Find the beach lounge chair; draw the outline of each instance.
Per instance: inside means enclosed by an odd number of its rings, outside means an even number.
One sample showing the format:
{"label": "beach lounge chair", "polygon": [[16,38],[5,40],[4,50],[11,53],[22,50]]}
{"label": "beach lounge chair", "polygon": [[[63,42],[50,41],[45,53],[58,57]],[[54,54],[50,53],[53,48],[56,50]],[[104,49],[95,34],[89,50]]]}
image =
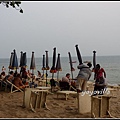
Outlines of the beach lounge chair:
{"label": "beach lounge chair", "polygon": [[58,91],[56,92],[57,96],[57,99],[59,95],[64,95],[65,96],[65,100],[67,100],[70,94],[71,95],[77,96],[77,92],[73,91],[66,90],[64,91]]}
{"label": "beach lounge chair", "polygon": [[61,81],[59,81],[59,86],[62,92],[62,90],[64,90],[77,91],[72,85],[69,85],[69,83]]}
{"label": "beach lounge chair", "polygon": [[70,86],[69,83],[61,81],[59,81],[59,86],[62,92],[62,90],[70,90]]}
{"label": "beach lounge chair", "polygon": [[13,93],[17,91],[23,92],[23,90],[22,90],[16,86],[11,82],[8,80],[4,81],[7,83],[6,86],[9,84],[10,86],[10,92]]}
{"label": "beach lounge chair", "polygon": [[2,79],[0,79],[0,90],[4,90],[7,91],[7,82]]}

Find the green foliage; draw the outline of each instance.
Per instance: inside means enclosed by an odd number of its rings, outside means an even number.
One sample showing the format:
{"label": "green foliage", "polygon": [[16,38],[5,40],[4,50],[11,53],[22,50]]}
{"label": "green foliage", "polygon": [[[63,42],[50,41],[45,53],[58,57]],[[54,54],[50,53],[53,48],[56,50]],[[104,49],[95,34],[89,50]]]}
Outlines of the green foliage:
{"label": "green foliage", "polygon": [[17,11],[18,9],[20,13],[23,13],[23,11],[20,6],[21,2],[19,1],[0,1],[0,4],[4,4],[3,5],[7,7],[5,8],[9,8],[10,6],[16,9]]}

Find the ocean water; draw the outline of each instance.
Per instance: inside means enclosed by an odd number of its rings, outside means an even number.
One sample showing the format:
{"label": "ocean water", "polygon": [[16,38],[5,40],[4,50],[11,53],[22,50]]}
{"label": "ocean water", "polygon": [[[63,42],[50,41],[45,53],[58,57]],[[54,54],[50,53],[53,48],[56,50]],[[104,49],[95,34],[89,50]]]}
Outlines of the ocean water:
{"label": "ocean water", "polygon": [[[97,56],[96,59],[96,63],[98,63],[103,67],[106,72],[107,78],[107,80],[109,84],[120,84],[120,56]],[[71,75],[70,67],[69,58],[67,57],[62,57],[60,58],[61,62],[62,71],[59,71],[59,75],[56,73],[54,73],[54,78],[57,78],[57,74],[60,80],[63,76],[65,76],[66,73],[70,73]],[[36,69],[34,71],[35,74],[37,74],[37,70],[38,70],[42,73],[43,73],[42,66],[42,58],[35,58]],[[8,70],[9,62],[9,58],[3,59],[2,57],[0,60],[0,68],[2,72],[2,67],[3,65],[6,69],[6,73],[8,73],[9,69]],[[78,61],[77,57],[72,57],[72,61],[76,61],[76,63],[73,63],[73,67],[75,68],[75,71],[71,72],[73,73],[73,77],[76,77],[79,71],[79,70],[77,69]],[[82,57],[83,61],[91,61],[92,64],[93,58],[92,56],[91,56],[84,56]],[[30,65],[31,59],[29,58],[27,58],[27,70],[30,69]],[[52,65],[52,57],[49,57],[49,66],[51,69]],[[51,74],[49,69],[48,71],[47,69],[48,77],[51,77],[52,76],[52,72]],[[92,75],[90,79],[90,81],[94,81],[93,78],[94,73],[92,73]],[[18,57],[18,64],[20,63],[20,59]],[[20,68],[17,70],[19,73]],[[46,71],[43,72],[46,73]],[[57,62],[57,57],[56,60]]]}

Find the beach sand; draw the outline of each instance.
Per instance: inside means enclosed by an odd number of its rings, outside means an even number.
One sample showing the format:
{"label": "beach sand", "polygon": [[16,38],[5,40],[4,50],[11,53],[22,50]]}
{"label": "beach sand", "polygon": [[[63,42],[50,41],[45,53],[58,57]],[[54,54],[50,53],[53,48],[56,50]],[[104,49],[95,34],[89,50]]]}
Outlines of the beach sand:
{"label": "beach sand", "polygon": [[[23,93],[21,92],[10,93],[2,91],[0,91],[0,118],[91,118],[91,113],[87,113],[83,114],[78,113],[77,108],[77,100],[74,96],[70,95],[68,98],[68,100],[65,100],[65,96],[63,95],[59,95],[58,99],[57,96],[56,94],[48,94],[47,99],[47,105],[50,110],[48,110],[44,108],[39,109],[37,108],[35,113],[28,108],[24,108],[22,107],[23,103]],[[116,118],[120,118],[120,93],[119,95],[120,90],[118,91],[114,91],[114,96],[115,94],[116,98],[111,98],[110,101],[110,111],[111,115],[115,117]]]}

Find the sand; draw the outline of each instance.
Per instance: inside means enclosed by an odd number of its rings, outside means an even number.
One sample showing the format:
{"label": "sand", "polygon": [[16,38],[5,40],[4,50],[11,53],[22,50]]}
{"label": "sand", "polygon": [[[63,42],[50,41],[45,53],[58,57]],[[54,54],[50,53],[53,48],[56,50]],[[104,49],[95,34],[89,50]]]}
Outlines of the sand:
{"label": "sand", "polygon": [[[48,94],[46,104],[47,102],[47,105],[50,110],[48,110],[44,108],[39,109],[37,108],[35,113],[28,108],[24,108],[22,107],[23,103],[23,93],[21,92],[9,93],[11,92],[0,91],[0,118],[35,118],[91,118],[91,113],[87,113],[83,114],[78,113],[77,108],[77,99],[73,96],[72,95],[68,97],[68,101],[67,99],[66,101],[64,95],[59,95],[58,99],[57,96],[54,92],[54,94]],[[116,98],[111,98],[110,101],[110,111],[111,115],[115,117],[116,118],[120,118],[120,90],[116,90],[118,91],[114,91],[114,96],[116,96]]]}

